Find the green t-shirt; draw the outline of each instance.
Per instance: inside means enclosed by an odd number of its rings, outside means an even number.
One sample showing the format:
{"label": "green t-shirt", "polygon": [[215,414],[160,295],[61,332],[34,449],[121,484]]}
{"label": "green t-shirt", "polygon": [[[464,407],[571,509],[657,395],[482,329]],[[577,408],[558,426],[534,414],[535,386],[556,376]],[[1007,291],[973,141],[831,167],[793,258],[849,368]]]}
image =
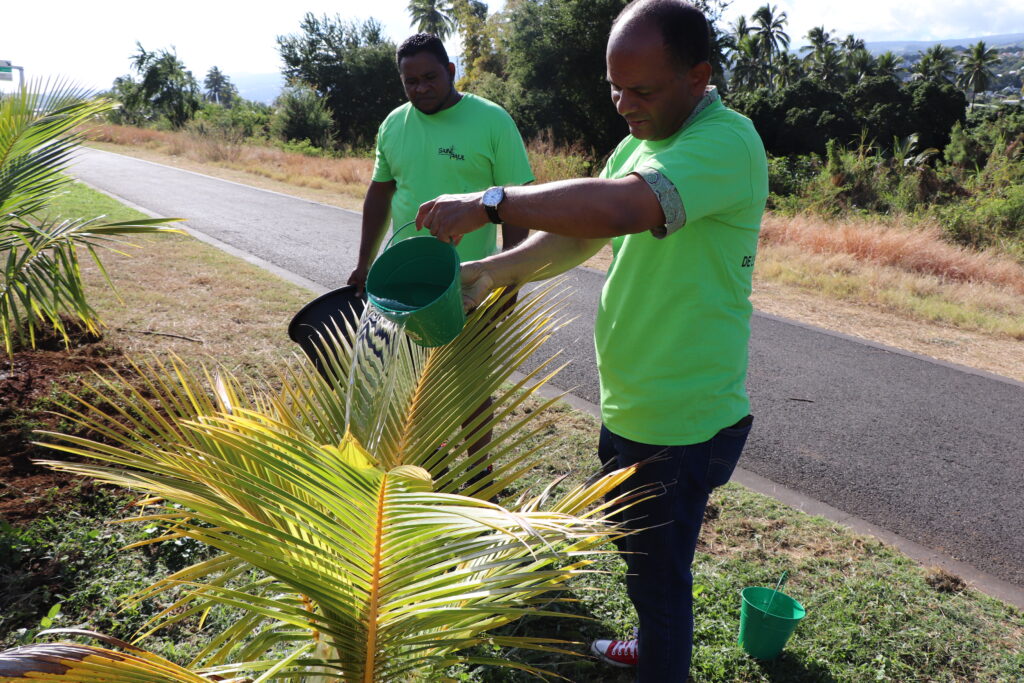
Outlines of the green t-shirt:
{"label": "green t-shirt", "polygon": [[685,218],[682,227],[661,239],[648,232],[613,239],[614,258],[603,289],[595,326],[595,341],[601,384],[602,420],[612,432],[635,441],[657,445],[685,445],[703,442],[749,413],[749,401],[745,387],[752,273],[761,219],[767,196],[767,163],[763,145],[749,119],[726,108],[712,91],[700,110],[672,137],[658,141],[643,141],[630,136],[618,144],[601,176],[616,179],[636,171],[646,176],[662,174],[678,192]]}
{"label": "green t-shirt", "polygon": [[[391,203],[393,231],[414,220],[420,205],[440,195],[476,192],[495,185],[521,185],[534,180],[521,136],[512,118],[499,105],[465,92],[454,106],[431,115],[424,114],[408,103],[392,111],[380,126],[377,138],[376,157],[372,180],[383,182],[396,180],[396,190]],[[496,227],[488,223],[482,228],[464,236],[457,249],[462,262],[484,258],[496,252]],[[399,234],[398,241],[419,234],[410,226]]]}

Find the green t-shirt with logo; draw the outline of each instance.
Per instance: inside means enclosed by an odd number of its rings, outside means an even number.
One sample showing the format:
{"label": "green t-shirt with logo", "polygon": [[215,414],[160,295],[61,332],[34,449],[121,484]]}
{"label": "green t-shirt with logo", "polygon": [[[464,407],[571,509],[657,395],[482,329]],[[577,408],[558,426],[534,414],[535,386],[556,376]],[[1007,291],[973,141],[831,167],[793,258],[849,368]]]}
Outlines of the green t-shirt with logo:
{"label": "green t-shirt with logo", "polygon": [[706,103],[673,137],[658,141],[645,141],[629,136],[615,149],[601,176],[616,179],[637,171],[642,177],[663,175],[678,192],[685,218],[682,226],[660,239],[648,231],[613,239],[614,256],[602,293],[595,326],[595,341],[601,384],[602,420],[611,431],[630,440],[657,445],[685,445],[703,442],[749,413],[746,383],[752,274],[760,224],[767,196],[767,162],[762,142],[748,118],[727,109],[713,92]]}
{"label": "green t-shirt with logo", "polygon": [[[396,181],[396,190],[391,203],[393,231],[414,220],[420,205],[440,195],[476,192],[495,185],[518,185],[528,183],[534,180],[521,136],[512,118],[499,105],[465,92],[454,106],[431,115],[424,114],[408,103],[392,111],[380,126],[377,138],[376,157],[372,180],[381,182]],[[462,262],[484,258],[496,252],[496,229],[493,223],[464,236],[457,249]],[[424,234],[409,226],[398,235],[398,240]]]}

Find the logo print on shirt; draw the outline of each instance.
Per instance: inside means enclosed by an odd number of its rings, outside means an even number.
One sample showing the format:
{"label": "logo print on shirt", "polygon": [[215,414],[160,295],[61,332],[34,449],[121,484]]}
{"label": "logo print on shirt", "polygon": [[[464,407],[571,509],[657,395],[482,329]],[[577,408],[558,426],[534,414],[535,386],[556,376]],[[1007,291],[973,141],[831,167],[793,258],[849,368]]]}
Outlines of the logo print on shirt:
{"label": "logo print on shirt", "polygon": [[453,160],[464,161],[465,159],[464,155],[456,153],[454,145],[447,147],[440,147],[438,150],[438,154],[442,156],[446,155]]}

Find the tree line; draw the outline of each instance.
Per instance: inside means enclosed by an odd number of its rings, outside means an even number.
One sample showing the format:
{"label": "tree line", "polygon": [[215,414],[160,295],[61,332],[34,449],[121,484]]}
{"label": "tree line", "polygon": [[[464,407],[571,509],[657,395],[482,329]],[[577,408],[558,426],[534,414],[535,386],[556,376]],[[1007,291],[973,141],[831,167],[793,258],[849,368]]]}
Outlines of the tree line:
{"label": "tree line", "polygon": [[[829,139],[848,145],[865,131],[885,150],[914,134],[921,148],[944,148],[956,123],[964,124],[968,104],[993,83],[999,53],[981,41],[960,53],[940,44],[907,59],[888,52],[874,57],[856,35],[839,36],[821,26],[809,30],[798,49],[787,30],[788,16],[769,3],[725,26],[722,17],[727,0],[696,0],[711,22],[714,80],[729,105],[752,118],[771,155],[824,154]],[[604,64],[605,41],[612,22],[627,0],[509,0],[502,11],[492,13],[480,0],[411,0],[408,7],[412,29],[434,33],[444,39],[458,33],[463,47],[459,87],[496,101],[510,112],[526,138],[545,136],[599,158],[628,132],[610,104]],[[377,127],[390,110],[405,101],[394,63],[395,44],[375,19],[359,22],[307,13],[296,31],[276,38],[288,85],[272,110],[243,102],[227,77],[214,66],[201,87],[171,50],[149,52],[140,45],[131,62],[136,75],[116,79],[112,93],[123,104],[117,115],[126,123],[140,124],[160,120],[178,128],[205,111],[210,119],[209,109],[241,107],[271,135],[324,147],[365,148],[372,146]]]}

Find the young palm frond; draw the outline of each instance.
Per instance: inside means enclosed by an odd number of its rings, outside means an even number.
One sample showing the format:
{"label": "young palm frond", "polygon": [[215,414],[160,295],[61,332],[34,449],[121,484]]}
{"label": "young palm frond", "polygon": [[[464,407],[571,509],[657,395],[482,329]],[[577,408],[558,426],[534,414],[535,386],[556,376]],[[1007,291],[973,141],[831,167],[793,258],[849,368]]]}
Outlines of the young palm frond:
{"label": "young palm frond", "polygon": [[[101,640],[127,651],[123,652],[100,647],[70,643],[28,645],[0,653],[0,683],[10,683],[27,680],[60,683],[80,683],[84,681],[145,681],[149,683],[209,683],[210,679],[201,676],[160,657],[113,638],[96,633],[72,629],[54,629],[40,633],[85,636]],[[221,680],[225,683],[242,683],[253,679]]]}
{"label": "young palm frond", "polygon": [[163,226],[169,219],[100,224],[97,220],[54,220],[45,216],[46,206],[71,180],[63,174],[82,138],[78,128],[113,105],[106,99],[90,99],[89,93],[64,83],[33,82],[22,86],[17,92],[0,97],[0,278],[0,332],[6,353],[11,355],[17,342],[26,337],[30,347],[35,345],[38,322],[43,321],[68,340],[68,334],[60,314],[69,314],[91,332],[98,332],[99,317],[86,301],[76,247],[83,246],[105,274],[96,249],[120,244],[122,236],[139,233],[180,232]]}
{"label": "young palm frond", "polygon": [[[187,536],[224,553],[185,569],[134,597],[142,600],[179,586],[189,591],[155,619],[152,627],[167,625],[218,604],[243,609],[243,616],[210,643],[193,664],[221,674],[273,669],[283,676],[307,675],[323,681],[394,681],[460,661],[529,667],[458,654],[483,642],[560,651],[560,643],[541,639],[488,636],[486,632],[527,614],[549,614],[541,606],[557,599],[571,577],[586,570],[589,555],[620,531],[608,520],[614,506],[599,501],[628,478],[633,469],[616,471],[559,496],[552,487],[502,506],[489,501],[536,464],[538,447],[523,449],[542,411],[532,411],[506,429],[498,425],[549,378],[544,364],[508,391],[500,387],[557,326],[558,303],[547,288],[498,320],[495,313],[511,294],[495,295],[470,317],[461,335],[451,345],[428,351],[412,345],[394,329],[350,331],[375,336],[354,346],[340,333],[322,358],[329,370],[321,375],[308,363],[287,373],[281,389],[248,399],[235,381],[192,372],[178,362],[137,367],[146,380],[138,389],[117,378],[100,381],[95,389],[106,400],[82,403],[71,419],[103,436],[104,443],[53,433],[56,448],[117,466],[48,462],[48,466],[146,492],[157,509],[136,519],[163,526],[163,540]],[[472,433],[495,427],[492,443],[466,459]],[[462,426],[489,395],[495,395],[493,413]],[[458,493],[472,475],[493,462],[494,473]]]}

